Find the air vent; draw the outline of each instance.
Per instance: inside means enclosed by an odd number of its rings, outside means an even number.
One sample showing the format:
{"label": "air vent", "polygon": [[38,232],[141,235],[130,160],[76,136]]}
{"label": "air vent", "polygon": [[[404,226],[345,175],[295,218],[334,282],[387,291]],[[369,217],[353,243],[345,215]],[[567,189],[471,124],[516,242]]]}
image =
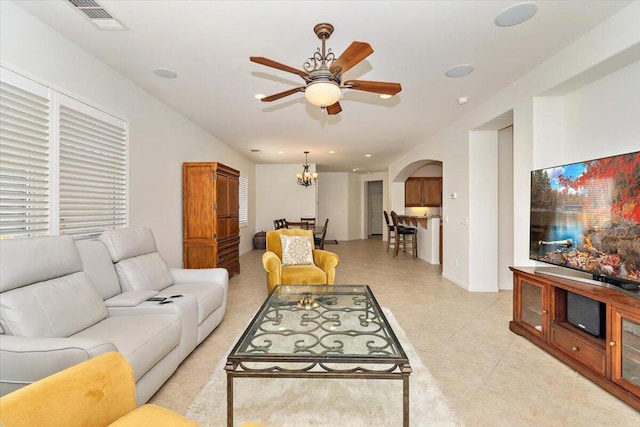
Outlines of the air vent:
{"label": "air vent", "polygon": [[86,18],[95,25],[98,29],[106,31],[122,31],[127,29],[124,25],[115,18],[95,0],[68,0],[69,5],[70,4]]}

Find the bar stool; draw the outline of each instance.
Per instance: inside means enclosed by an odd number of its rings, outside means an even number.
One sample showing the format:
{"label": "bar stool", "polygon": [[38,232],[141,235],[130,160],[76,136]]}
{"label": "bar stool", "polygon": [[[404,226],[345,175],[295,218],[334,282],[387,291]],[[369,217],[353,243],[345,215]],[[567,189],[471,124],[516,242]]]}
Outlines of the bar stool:
{"label": "bar stool", "polygon": [[394,226],[390,223],[389,216],[385,209],[383,212],[387,227],[387,253],[392,246],[395,251],[396,241],[395,230]]}
{"label": "bar stool", "polygon": [[417,247],[417,228],[400,226],[397,213],[395,211],[391,211],[391,215],[395,234],[395,239],[396,243],[395,247],[394,256],[396,258],[399,252],[399,245],[401,240],[403,247],[403,252],[407,252],[407,243],[408,243],[412,252],[413,257],[415,258],[418,256]]}

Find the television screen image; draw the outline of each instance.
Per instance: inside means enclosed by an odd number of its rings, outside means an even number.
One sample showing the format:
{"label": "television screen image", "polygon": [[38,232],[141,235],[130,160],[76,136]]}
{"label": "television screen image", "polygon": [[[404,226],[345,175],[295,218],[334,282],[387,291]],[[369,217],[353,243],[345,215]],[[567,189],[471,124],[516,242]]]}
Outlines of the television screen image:
{"label": "television screen image", "polygon": [[608,278],[624,282],[640,283],[640,152],[626,154],[531,171],[530,259],[586,272],[602,278]]}

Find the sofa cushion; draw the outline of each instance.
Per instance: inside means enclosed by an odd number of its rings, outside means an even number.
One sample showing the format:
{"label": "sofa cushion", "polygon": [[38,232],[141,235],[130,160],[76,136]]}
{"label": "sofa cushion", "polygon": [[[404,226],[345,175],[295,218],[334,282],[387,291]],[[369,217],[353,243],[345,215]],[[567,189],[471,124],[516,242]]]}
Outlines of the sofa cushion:
{"label": "sofa cushion", "polygon": [[108,251],[104,244],[95,240],[85,240],[81,241],[77,241],[76,245],[82,261],[83,270],[89,277],[91,282],[101,296],[103,300],[105,300],[121,293],[121,289],[117,274]]}
{"label": "sofa cushion", "polygon": [[173,279],[167,264],[158,252],[154,252],[148,254],[137,256],[119,261],[116,265],[116,271],[120,281],[123,291],[144,290],[162,290],[173,283]]}
{"label": "sofa cushion", "polygon": [[184,295],[185,294],[196,296],[198,311],[198,326],[214,311],[218,308],[223,305],[225,296],[225,287],[216,283],[208,283],[198,282],[196,283],[184,283],[173,285],[163,290],[158,296]]}
{"label": "sofa cushion", "polygon": [[282,269],[282,284],[323,284],[327,283],[327,277],[324,271],[314,265],[294,265]]}
{"label": "sofa cushion", "polygon": [[0,272],[0,293],[13,289],[77,272],[82,270],[82,262],[74,242],[70,236],[45,236],[38,237],[11,239],[0,239]]}
{"label": "sofa cushion", "polygon": [[134,368],[136,382],[180,343],[181,322],[178,316],[171,314],[145,314],[140,315],[112,316],[74,335],[74,337],[101,339],[113,343],[120,353],[124,355]]}
{"label": "sofa cushion", "polygon": [[23,287],[2,293],[0,300],[0,323],[6,334],[27,337],[67,337],[97,323],[106,318],[107,312],[105,305],[100,296],[90,283],[87,275],[83,272],[78,272],[69,275]]}
{"label": "sofa cushion", "polygon": [[136,228],[129,228],[110,230],[104,232],[100,235],[99,239],[107,248],[113,262],[115,263],[121,260],[158,251],[157,250],[155,242],[151,229],[144,227],[138,227]]}

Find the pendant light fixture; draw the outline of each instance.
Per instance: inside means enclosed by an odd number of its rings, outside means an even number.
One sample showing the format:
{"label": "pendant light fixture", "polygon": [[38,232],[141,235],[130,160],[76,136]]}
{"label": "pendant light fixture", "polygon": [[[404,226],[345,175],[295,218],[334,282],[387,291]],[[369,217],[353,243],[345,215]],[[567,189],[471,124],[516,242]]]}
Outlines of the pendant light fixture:
{"label": "pendant light fixture", "polygon": [[302,173],[297,173],[296,176],[297,180],[297,184],[302,185],[300,186],[308,187],[312,185],[317,183],[317,179],[318,175],[317,173],[311,173],[309,170],[308,157],[309,151],[304,151],[305,157],[305,164],[303,165],[303,169]]}

